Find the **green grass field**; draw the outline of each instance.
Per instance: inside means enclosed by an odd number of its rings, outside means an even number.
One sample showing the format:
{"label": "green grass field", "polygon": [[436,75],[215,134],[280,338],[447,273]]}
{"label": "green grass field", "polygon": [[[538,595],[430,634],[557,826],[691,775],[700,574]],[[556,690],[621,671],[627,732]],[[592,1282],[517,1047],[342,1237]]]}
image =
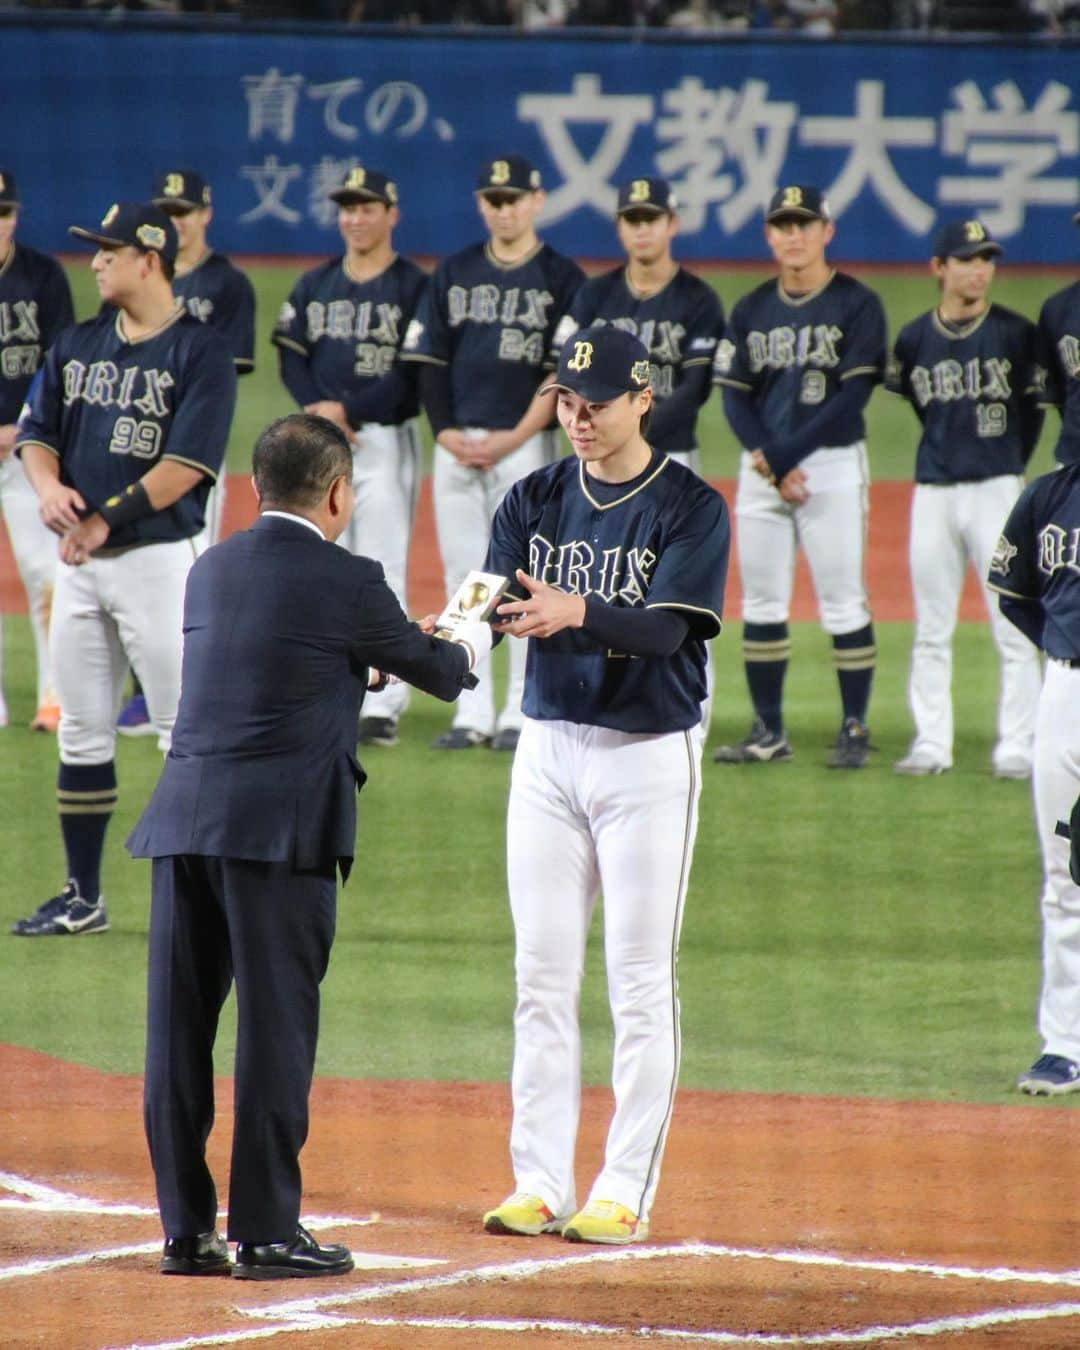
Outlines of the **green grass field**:
{"label": "green grass field", "polygon": [[[1039,1049],[1032,1016],[1039,983],[1039,862],[1027,784],[994,780],[988,771],[996,702],[997,665],[985,624],[961,624],[956,641],[957,768],[941,779],[903,780],[889,771],[911,736],[904,690],[911,637],[908,625],[879,626],[880,663],[871,718],[878,753],[864,773],[830,773],[823,768],[824,748],[836,733],[838,706],[827,641],[815,625],[796,625],[786,714],[797,757],[788,765],[739,769],[706,763],[699,836],[681,949],[685,1085],[699,1088],[1019,1102],[1010,1085]],[[319,1071],[348,1076],[505,1080],[511,1058],[512,936],[505,896],[502,844],[509,758],[483,751],[445,757],[426,748],[449,717],[444,706],[416,695],[398,747],[364,754],[371,779],[361,798],[357,869],[340,902],[338,936],[325,992]],[[121,844],[154,783],[161,761],[152,743],[140,740],[118,746],[121,799],[106,848],[105,889],[113,928],[107,936],[30,942],[0,934],[0,1039],[105,1069],[138,1073],[141,1063],[149,868],[128,859]],[[23,730],[33,708],[32,654],[26,618],[4,620],[4,679],[13,725],[0,733],[0,788],[8,805],[0,823],[2,928],[54,892],[63,875],[54,801],[55,744]],[[258,427],[287,407],[270,347],[263,343],[258,372],[245,380],[229,464],[239,470]],[[748,718],[735,622],[714,645],[717,680],[712,742],[743,735]],[[872,452],[879,477],[908,477],[913,443],[911,413],[879,393],[873,405]],[[605,1081],[610,1043],[597,915],[583,1003],[588,1081]],[[932,299],[930,285],[892,276],[878,279],[895,325]],[[735,457],[714,399],[705,429],[709,473],[730,473]],[[292,274],[265,269],[258,274],[261,331],[266,332]],[[1060,277],[999,286],[1000,298],[1031,315]],[[219,1049],[219,1070],[231,1067],[232,1023],[227,1017]],[[742,274],[719,282],[728,303],[753,280]],[[91,307],[80,273],[80,314]]]}

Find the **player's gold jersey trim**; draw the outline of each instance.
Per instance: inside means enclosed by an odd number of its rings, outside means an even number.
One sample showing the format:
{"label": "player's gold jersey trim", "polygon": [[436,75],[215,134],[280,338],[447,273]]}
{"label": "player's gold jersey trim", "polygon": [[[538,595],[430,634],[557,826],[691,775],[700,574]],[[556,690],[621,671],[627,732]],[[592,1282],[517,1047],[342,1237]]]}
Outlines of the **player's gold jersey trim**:
{"label": "player's gold jersey trim", "polygon": [[673,283],[683,270],[681,266],[676,265],[675,270],[669,279],[658,289],[645,291],[633,285],[630,279],[628,265],[622,268],[624,283],[627,289],[634,298],[641,301],[653,299],[663,294]]}
{"label": "player's gold jersey trim", "polygon": [[988,589],[1001,594],[1024,601],[1030,601],[1037,598],[1010,590],[988,579],[985,583]]}
{"label": "player's gold jersey trim", "polygon": [[651,484],[670,462],[665,454],[661,459],[654,471],[641,483],[622,496],[613,501],[606,503],[600,502],[593,496],[588,487],[584,461],[579,461],[579,478],[581,490],[591,504],[599,511],[605,511],[622,504]]}
{"label": "player's gold jersey trim", "polygon": [[982,312],[967,323],[957,328],[949,328],[942,319],[939,309],[935,306],[931,316],[932,323],[938,334],[950,340],[963,340],[975,332],[984,322],[989,315],[991,307],[989,303]]}
{"label": "player's gold jersey trim", "polygon": [[376,280],[384,275],[393,265],[397,260],[398,256],[397,252],[392,252],[389,261],[384,267],[368,276],[362,277],[355,275],[350,268],[348,253],[343,257],[341,269],[347,280],[356,285],[363,285]]}
{"label": "player's gold jersey trim", "polygon": [[779,279],[777,279],[776,286],[777,295],[781,302],[792,307],[801,307],[811,302],[822,294],[834,280],[837,274],[836,270],[832,268],[826,281],[819,287],[809,292],[795,296],[787,292],[782,285]]}
{"label": "player's gold jersey trim", "polygon": [[543,242],[538,239],[536,245],[527,253],[511,261],[505,261],[498,258],[493,251],[490,242],[484,244],[484,253],[487,261],[494,267],[503,271],[513,271],[526,265],[534,259],[543,247]]}
{"label": "player's gold jersey trim", "polygon": [[125,332],[122,321],[124,316],[123,310],[118,310],[114,324],[115,331],[120,340],[130,346],[140,345],[155,338],[182,318],[188,312],[182,302],[177,302],[177,308],[166,320],[150,331],[137,337],[129,337]]}
{"label": "player's gold jersey trim", "polygon": [[307,346],[288,336],[278,333],[274,333],[271,340],[276,345],[290,349],[305,357],[309,356],[309,350]]}
{"label": "player's gold jersey trim", "polygon": [[13,456],[20,449],[29,446],[37,446],[46,450],[59,459],[61,454],[57,448],[45,442],[38,439],[24,439],[26,440],[16,441],[12,449]]}
{"label": "player's gold jersey trim", "polygon": [[166,452],[161,455],[158,462],[169,460],[197,470],[213,482],[217,481],[219,474],[202,463],[179,454]]}

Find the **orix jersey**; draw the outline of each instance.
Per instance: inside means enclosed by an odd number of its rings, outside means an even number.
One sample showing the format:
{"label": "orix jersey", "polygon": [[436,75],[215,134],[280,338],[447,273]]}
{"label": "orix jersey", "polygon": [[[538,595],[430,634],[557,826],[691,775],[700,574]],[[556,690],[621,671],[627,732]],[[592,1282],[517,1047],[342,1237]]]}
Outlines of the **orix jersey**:
{"label": "orix jersey", "polygon": [[982,314],[954,332],[933,309],[905,326],[897,337],[884,380],[888,390],[904,395],[911,403],[923,426],[917,453],[915,478],[918,483],[939,484],[979,481],[996,476],[1022,474],[1033,447],[1026,444],[1022,404],[1034,407],[1042,386],[1034,325],[1021,315],[993,303]]}
{"label": "orix jersey", "polygon": [[69,285],[61,266],[52,258],[19,244],[13,244],[0,270],[0,426],[16,422],[33,378],[41,363],[42,358],[61,330],[75,322]]}
{"label": "orix jersey", "polygon": [[[625,266],[588,280],[580,287],[568,311],[556,328],[553,352],[555,360],[564,342],[578,329],[605,322],[637,336],[650,355],[650,381],[657,403],[672,395],[682,382],[686,369],[698,365],[711,365],[724,328],[723,308],[718,296],[706,282],[681,268],[662,290],[644,297],[636,293],[629,283]],[[662,442],[650,437],[655,447],[666,452],[696,449],[696,407],[668,431]]]}
{"label": "orix jersey", "polygon": [[536,393],[543,370],[552,368],[551,349],[556,323],[567,310],[585,275],[576,264],[542,243],[531,255],[510,267],[497,261],[486,244],[477,244],[441,261],[404,340],[402,358],[450,366],[452,412],[455,426],[505,430],[515,426]]}
{"label": "orix jersey", "polygon": [[[340,256],[304,274],[294,286],[273,330],[272,341],[305,357],[312,380],[325,400],[342,401],[342,393],[385,375],[397,359],[407,327],[416,312],[429,278],[412,262],[398,255],[381,274],[365,282],[352,279],[345,256]],[[400,418],[404,421],[418,414],[418,405],[414,394]]]}
{"label": "orix jersey", "polygon": [[1038,323],[1041,362],[1046,371],[1046,387],[1043,402],[1060,408],[1061,428],[1054,456],[1063,464],[1080,462],[1080,280],[1049,297],[1043,304]]}
{"label": "orix jersey", "polygon": [[255,317],[255,294],[251,281],[222,254],[210,252],[190,271],[174,277],[172,287],[175,296],[182,301],[192,316],[214,328],[222,337],[231,352],[238,374],[254,370]]}
{"label": "orix jersey", "polygon": [[988,580],[991,589],[1022,599],[1041,601],[1044,617],[1043,648],[1047,655],[1062,660],[1080,660],[1080,462],[1039,477],[1026,486],[1009,515],[992,559]]}
{"label": "orix jersey", "polygon": [[[798,296],[789,296],[775,279],[761,285],[736,302],[714,360],[714,381],[752,393],[756,412],[770,440],[792,435],[838,393],[844,380],[863,374],[880,380],[885,367],[886,327],[883,308],[877,294],[850,276],[836,271],[820,289]],[[865,420],[861,411],[850,416],[849,425],[837,429],[832,444],[839,446],[853,443],[865,437]]]}
{"label": "orix jersey", "polygon": [[113,310],[64,331],[47,354],[42,372],[18,425],[16,449],[31,443],[44,446],[59,457],[62,483],[76,488],[86,501],[89,514],[137,480],[162,459],[172,459],[202,471],[200,483],[171,506],[111,532],[109,547],[178,540],[196,535],[203,529],[206,497],[223,461],[236,398],[236,376],[231,357],[220,335],[178,308],[174,317],[150,335],[131,343],[123,335],[122,316]]}
{"label": "orix jersey", "polygon": [[724,499],[689,468],[655,451],[647,470],[627,483],[605,484],[591,478],[573,455],[535,471],[513,485],[495,514],[484,570],[513,578],[516,568],[557,589],[619,606],[670,608],[687,619],[691,628],[675,655],[662,658],[631,657],[614,653],[581,630],[565,630],[548,639],[529,639],[523,709],[529,717],[601,726],[626,732],[658,734],[687,729],[699,723],[706,690],[706,639],[719,633],[730,543],[730,525]]}

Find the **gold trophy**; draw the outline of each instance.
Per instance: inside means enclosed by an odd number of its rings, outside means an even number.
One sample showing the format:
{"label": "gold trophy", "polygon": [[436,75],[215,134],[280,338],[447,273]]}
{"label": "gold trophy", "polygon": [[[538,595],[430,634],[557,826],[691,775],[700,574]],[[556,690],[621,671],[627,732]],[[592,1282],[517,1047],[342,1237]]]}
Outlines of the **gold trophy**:
{"label": "gold trophy", "polygon": [[434,636],[445,639],[453,639],[459,624],[463,623],[490,620],[509,585],[509,578],[474,570],[469,573],[437,619]]}

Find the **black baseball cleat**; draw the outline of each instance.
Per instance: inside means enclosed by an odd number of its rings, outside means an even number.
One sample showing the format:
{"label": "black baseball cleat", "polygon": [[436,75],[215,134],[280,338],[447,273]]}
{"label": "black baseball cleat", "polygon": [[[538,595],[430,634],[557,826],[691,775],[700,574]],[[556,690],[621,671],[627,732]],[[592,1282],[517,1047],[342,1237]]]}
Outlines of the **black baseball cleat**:
{"label": "black baseball cleat", "polygon": [[269,1244],[239,1243],[236,1250],[236,1260],[231,1272],[234,1279],[268,1280],[303,1277],[337,1276],[346,1274],[354,1268],[353,1258],[348,1248],[342,1245],[321,1246],[308,1231],[298,1224],[295,1236],[288,1242]]}
{"label": "black baseball cleat", "polygon": [[192,1237],[166,1238],[159,1268],[162,1275],[207,1276],[230,1275],[231,1265],[226,1241],[215,1232],[211,1231]]}
{"label": "black baseball cleat", "polygon": [[398,743],[397,723],[392,719],[381,717],[361,717],[359,725],[358,743],[363,744],[393,746]]}
{"label": "black baseball cleat", "polygon": [[857,769],[866,766],[869,750],[876,748],[870,745],[868,728],[865,724],[853,717],[845,718],[834,745],[826,757],[826,766],[832,768]]}
{"label": "black baseball cleat", "polygon": [[713,761],[719,763],[761,763],[786,761],[793,757],[793,750],[783,731],[775,732],[770,730],[761,719],[756,717],[747,736],[736,744],[718,746],[713,753]]}
{"label": "black baseball cleat", "polygon": [[107,912],[101,895],[93,902],[83,898],[74,879],[69,879],[60,892],[43,903],[33,914],[15,921],[10,930],[12,934],[29,937],[89,934],[107,931],[109,927]]}
{"label": "black baseball cleat", "polygon": [[439,750],[465,750],[485,746],[490,743],[490,738],[482,733],[474,730],[461,727],[453,727],[448,731],[442,734],[431,743],[431,748]]}

